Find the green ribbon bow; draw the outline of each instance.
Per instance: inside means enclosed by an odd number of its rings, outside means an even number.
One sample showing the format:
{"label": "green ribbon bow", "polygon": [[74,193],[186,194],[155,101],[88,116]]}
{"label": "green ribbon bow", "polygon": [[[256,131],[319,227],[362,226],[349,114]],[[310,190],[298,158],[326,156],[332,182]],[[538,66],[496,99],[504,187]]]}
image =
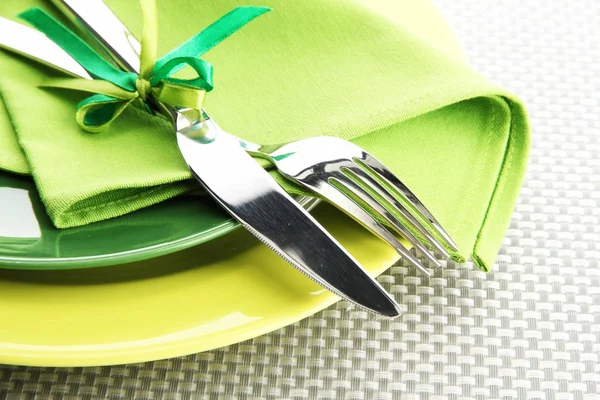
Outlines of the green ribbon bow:
{"label": "green ribbon bow", "polygon": [[[74,33],[40,8],[31,8],[18,16],[24,19],[46,35],[74,58],[95,79],[91,80],[73,78],[53,79],[43,85],[96,93],[77,104],[76,120],[81,127],[90,132],[101,132],[131,104],[149,112],[168,117],[165,106],[201,109],[206,93],[213,89],[213,66],[199,57],[255,18],[271,10],[270,8],[249,6],[236,8],[226,14],[206,28],[164,56],[156,60],[157,46],[157,15],[155,0],[140,0],[143,18],[143,31],[141,43],[140,74],[122,71],[106,60]],[[192,79],[181,79],[171,76],[186,66],[191,67],[198,75]]]}

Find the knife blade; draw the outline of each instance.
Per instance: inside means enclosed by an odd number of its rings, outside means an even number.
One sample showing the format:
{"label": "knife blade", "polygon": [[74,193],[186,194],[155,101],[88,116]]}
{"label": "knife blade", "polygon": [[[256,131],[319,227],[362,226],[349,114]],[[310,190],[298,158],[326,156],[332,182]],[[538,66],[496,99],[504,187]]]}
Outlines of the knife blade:
{"label": "knife blade", "polygon": [[[281,257],[327,289],[359,305],[387,316],[397,316],[400,309],[379,284],[373,281],[359,265],[312,216],[303,209],[267,174],[269,179],[256,179],[266,173],[262,167],[247,155],[236,139],[220,129],[213,120],[208,119],[200,123],[192,124],[186,127],[178,127],[177,134],[178,145],[193,174],[213,197],[249,231]],[[228,168],[227,176],[235,175],[235,182],[224,179],[220,171],[214,168]],[[229,160],[224,166],[222,159]]]}
{"label": "knife blade", "polygon": [[[272,178],[269,174],[244,151],[235,138],[222,130],[210,117],[200,123],[196,123],[198,110],[185,110],[180,112],[174,111],[177,134],[177,142],[182,154],[194,176],[221,205],[248,230],[282,258],[328,290],[366,309],[391,317],[399,316],[399,306],[393,299],[328,232],[308,213],[295,202]],[[29,44],[19,47],[18,43],[9,43],[4,45],[22,53],[32,45],[29,39]],[[103,22],[87,19],[86,24],[90,26]],[[88,7],[92,2],[84,1],[78,5]],[[41,58],[44,62],[52,63],[57,61],[55,56],[53,62]],[[107,9],[103,2],[93,2],[99,4]],[[65,53],[65,59],[73,60]],[[14,23],[10,28],[14,31]],[[25,29],[23,25],[16,24]],[[62,66],[66,71],[68,67]]]}

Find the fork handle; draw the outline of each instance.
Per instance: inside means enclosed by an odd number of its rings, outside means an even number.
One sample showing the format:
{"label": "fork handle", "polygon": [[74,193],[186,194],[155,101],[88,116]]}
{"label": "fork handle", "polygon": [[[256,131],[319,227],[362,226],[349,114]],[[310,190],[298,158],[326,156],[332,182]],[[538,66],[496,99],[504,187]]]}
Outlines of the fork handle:
{"label": "fork handle", "polygon": [[[102,0],[50,0],[65,16],[97,42],[105,53],[123,70],[138,73],[140,69],[140,62],[141,44],[129,30]],[[177,129],[194,124],[202,120],[210,118],[204,110],[180,109],[172,107],[167,107],[173,123]]]}
{"label": "fork handle", "polygon": [[85,31],[92,38],[96,40],[107,54],[118,66],[127,71],[139,73],[140,63],[141,44],[121,21],[102,0],[49,0],[58,8],[77,26]]}

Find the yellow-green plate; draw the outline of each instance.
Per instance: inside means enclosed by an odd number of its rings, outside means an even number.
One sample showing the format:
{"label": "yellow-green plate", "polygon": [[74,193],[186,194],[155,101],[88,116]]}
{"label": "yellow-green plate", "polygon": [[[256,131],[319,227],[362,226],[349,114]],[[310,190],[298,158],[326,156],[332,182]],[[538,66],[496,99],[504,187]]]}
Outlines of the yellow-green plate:
{"label": "yellow-green plate", "polygon": [[[284,262],[244,231],[239,230],[195,247],[149,260],[102,268],[54,271],[0,270],[0,363],[42,366],[82,366],[126,363],[174,357],[220,347],[254,337],[292,323],[334,303],[338,299],[313,283]],[[374,275],[381,273],[395,261],[397,256],[389,247],[339,213],[326,206],[316,208],[315,215],[334,236]],[[460,55],[460,50],[443,20],[427,0],[407,2],[400,15],[397,8],[386,10],[387,1],[373,0],[373,7],[448,52]]]}
{"label": "yellow-green plate", "polygon": [[[337,298],[310,281],[243,230],[239,230],[203,245],[161,257],[125,265],[81,270],[47,271],[0,270],[0,363],[46,366],[81,366],[126,363],[165,358],[208,350],[254,337],[294,322],[335,302]],[[380,273],[396,260],[396,254],[383,243],[329,207],[317,207],[314,215],[374,274]]]}

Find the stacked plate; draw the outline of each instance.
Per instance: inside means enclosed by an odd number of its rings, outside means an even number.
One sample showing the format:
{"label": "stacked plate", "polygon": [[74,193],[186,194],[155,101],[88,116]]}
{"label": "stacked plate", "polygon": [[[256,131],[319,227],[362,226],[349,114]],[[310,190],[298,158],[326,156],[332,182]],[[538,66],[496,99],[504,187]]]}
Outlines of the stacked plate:
{"label": "stacked plate", "polygon": [[[335,302],[337,298],[302,275],[247,233],[208,197],[182,196],[122,217],[72,229],[60,230],[53,227],[30,178],[0,172],[0,321],[0,363],[33,365],[74,366],[112,364],[158,359],[212,349],[247,339],[292,323]],[[396,252],[343,215],[327,206],[319,206],[313,214],[372,274],[380,273],[396,260]]]}

